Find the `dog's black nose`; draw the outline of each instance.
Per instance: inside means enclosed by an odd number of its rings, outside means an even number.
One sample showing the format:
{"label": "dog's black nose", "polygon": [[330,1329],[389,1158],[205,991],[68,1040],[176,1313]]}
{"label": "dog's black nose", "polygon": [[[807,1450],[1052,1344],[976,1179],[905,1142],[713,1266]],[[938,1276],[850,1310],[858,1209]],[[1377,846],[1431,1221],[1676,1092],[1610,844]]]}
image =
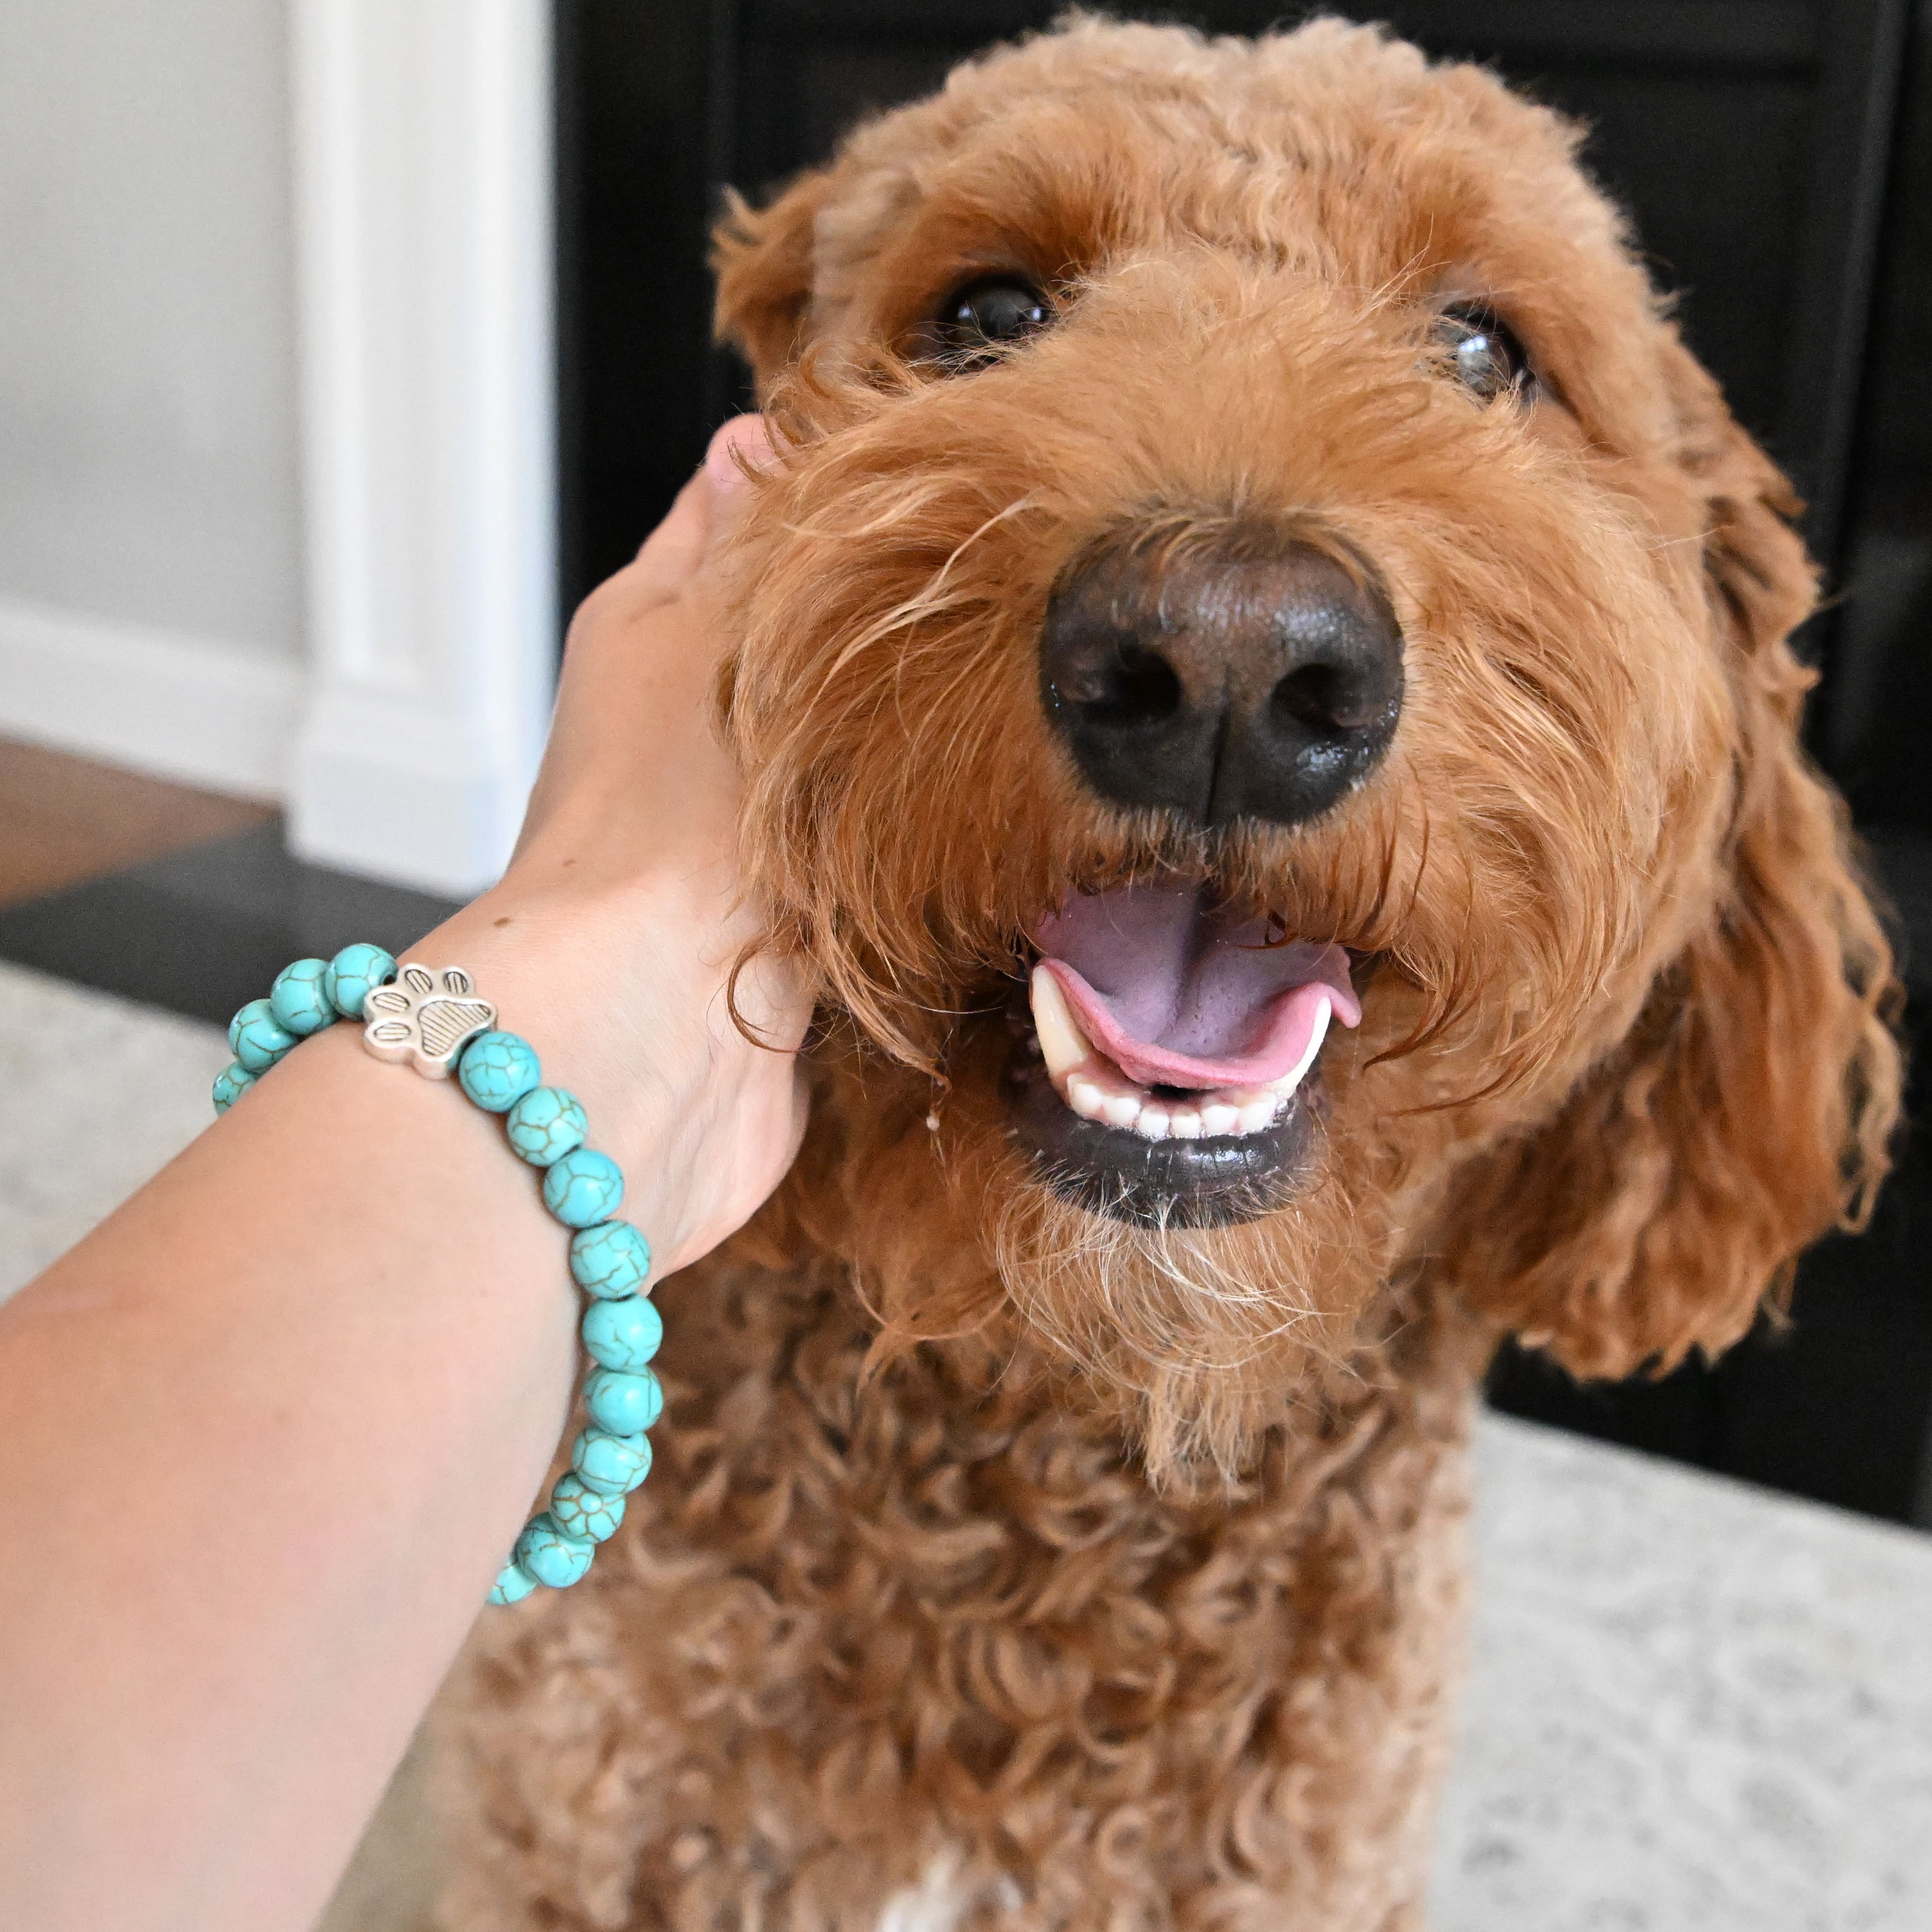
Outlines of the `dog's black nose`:
{"label": "dog's black nose", "polygon": [[1400,709],[1403,682],[1402,634],[1387,602],[1366,574],[1308,542],[1241,536],[1216,548],[1146,539],[1118,543],[1090,557],[1054,593],[1040,646],[1042,699],[1087,780],[1103,797],[1125,806],[1172,808],[1199,825],[1220,826],[1242,816],[1292,825],[1322,813],[1374,766],[1390,742]]}

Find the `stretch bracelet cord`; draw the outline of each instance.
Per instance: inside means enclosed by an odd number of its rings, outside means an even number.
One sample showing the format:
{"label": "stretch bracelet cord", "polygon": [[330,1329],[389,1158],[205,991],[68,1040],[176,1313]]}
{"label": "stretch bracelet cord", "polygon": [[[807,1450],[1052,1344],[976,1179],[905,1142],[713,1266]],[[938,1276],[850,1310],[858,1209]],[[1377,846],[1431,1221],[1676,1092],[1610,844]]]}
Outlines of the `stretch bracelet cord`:
{"label": "stretch bracelet cord", "polygon": [[571,1468],[553,1486],[548,1508],[530,1519],[488,1596],[492,1604],[514,1604],[541,1586],[566,1588],[588,1572],[596,1549],[622,1522],[626,1496],[644,1480],[652,1462],[647,1430],[662,1413],[662,1389],[649,1365],[661,1345],[662,1318],[646,1295],[651,1255],[643,1234],[615,1214],[624,1196],[624,1180],[615,1161],[586,1145],[588,1124],[580,1101],[563,1088],[544,1084],[538,1055],[523,1038],[496,1028],[497,1013],[463,969],[401,964],[379,946],[359,942],[333,958],[296,960],[278,975],[268,998],[250,1001],[234,1016],[227,1036],[236,1059],[214,1082],[214,1109],[222,1114],[302,1040],[343,1019],[363,1021],[364,1047],[378,1058],[410,1064],[428,1078],[455,1078],[478,1107],[502,1117],[512,1150],[542,1174],[542,1198],[550,1215],[572,1232],[568,1259],[572,1277],[588,1298],[579,1334],[595,1365],[581,1391],[590,1424],[573,1444]]}

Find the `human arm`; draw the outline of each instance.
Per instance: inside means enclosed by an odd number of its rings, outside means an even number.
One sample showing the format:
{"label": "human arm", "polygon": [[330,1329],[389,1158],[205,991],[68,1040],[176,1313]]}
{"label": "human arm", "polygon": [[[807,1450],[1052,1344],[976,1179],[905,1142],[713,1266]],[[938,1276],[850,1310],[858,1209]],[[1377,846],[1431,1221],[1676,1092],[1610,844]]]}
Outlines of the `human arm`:
{"label": "human arm", "polygon": [[[449,1088],[370,1060],[346,1025],[300,1046],[159,1178],[0,1312],[0,1916],[23,1932],[307,1930],[514,1537],[566,1423],[577,1308],[558,1228],[494,1120]],[[428,964],[460,964],[586,1106],[592,1137],[627,1175],[626,1214],[652,1240],[658,1281],[739,1226],[784,1171],[802,1122],[792,1054],[750,1045],[726,1012],[724,983],[756,920],[740,902],[733,843],[734,776],[705,718],[718,633],[713,526],[734,495],[729,454],[716,454],[635,563],[596,593],[574,624],[550,746],[517,856],[504,881],[411,951]],[[765,958],[740,978],[739,1005],[779,1049],[802,1036],[807,1004],[791,970]]]}

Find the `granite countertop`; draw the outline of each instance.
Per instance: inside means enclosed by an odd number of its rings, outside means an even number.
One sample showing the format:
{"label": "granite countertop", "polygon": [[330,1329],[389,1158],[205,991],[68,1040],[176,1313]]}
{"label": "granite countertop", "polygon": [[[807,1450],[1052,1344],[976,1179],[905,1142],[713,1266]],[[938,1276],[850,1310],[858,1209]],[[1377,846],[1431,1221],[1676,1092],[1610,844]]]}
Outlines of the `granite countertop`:
{"label": "granite countertop", "polygon": [[[1932,1927],[1932,1539],[1517,1421],[1486,1416],[1478,1437],[1478,1609],[1457,1755],[1440,1822],[1431,1920],[1436,1932],[1928,1932]],[[229,1057],[218,1031],[0,964],[0,1298],[34,1274],[206,1124],[209,1082]]]}

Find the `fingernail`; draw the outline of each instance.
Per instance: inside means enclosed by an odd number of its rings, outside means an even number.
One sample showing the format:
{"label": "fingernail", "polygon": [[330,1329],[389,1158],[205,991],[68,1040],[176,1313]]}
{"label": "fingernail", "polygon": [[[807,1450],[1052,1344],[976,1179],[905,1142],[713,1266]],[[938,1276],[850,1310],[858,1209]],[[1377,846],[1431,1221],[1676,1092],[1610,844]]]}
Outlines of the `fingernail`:
{"label": "fingernail", "polygon": [[719,428],[711,440],[704,461],[716,488],[726,494],[743,488],[746,482],[739,458],[759,470],[770,466],[773,454],[769,434],[761,416],[748,413],[734,418]]}

